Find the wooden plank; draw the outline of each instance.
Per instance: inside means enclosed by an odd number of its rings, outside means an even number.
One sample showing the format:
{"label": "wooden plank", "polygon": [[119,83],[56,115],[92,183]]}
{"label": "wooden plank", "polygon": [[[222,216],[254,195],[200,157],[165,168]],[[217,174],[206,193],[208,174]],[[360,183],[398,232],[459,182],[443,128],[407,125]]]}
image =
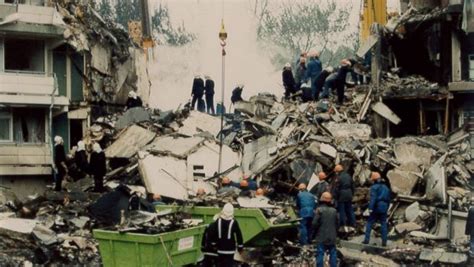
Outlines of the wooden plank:
{"label": "wooden plank", "polygon": [[384,118],[393,123],[396,125],[398,125],[401,121],[401,120],[391,109],[381,102],[378,102],[372,106],[372,110]]}

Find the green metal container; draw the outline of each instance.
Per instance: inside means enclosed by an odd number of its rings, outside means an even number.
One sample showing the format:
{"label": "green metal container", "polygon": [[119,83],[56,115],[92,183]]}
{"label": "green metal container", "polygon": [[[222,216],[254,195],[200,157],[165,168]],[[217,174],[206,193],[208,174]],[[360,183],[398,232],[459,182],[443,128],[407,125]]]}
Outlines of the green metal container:
{"label": "green metal container", "polygon": [[201,256],[200,245],[206,225],[176,231],[153,235],[133,233],[120,233],[116,231],[98,230],[100,229],[93,230],[93,236],[99,241],[99,250],[102,258],[102,262],[105,267],[115,267],[122,266],[126,267],[139,266],[180,266],[188,264],[195,264]]}
{"label": "green metal container", "polygon": [[[288,214],[291,218],[290,222],[279,224],[273,224],[266,218],[261,210],[257,208],[235,208],[234,213],[234,217],[238,222],[243,235],[244,243],[250,246],[264,246],[269,245],[273,238],[278,238],[283,239],[287,236],[294,236],[296,233],[296,228],[298,224],[296,220],[298,219],[293,209],[288,206]],[[157,212],[169,209],[186,213],[189,213],[193,219],[203,219],[204,223],[208,224],[212,222],[214,215],[220,212],[221,208],[216,207],[196,206],[156,205]]]}

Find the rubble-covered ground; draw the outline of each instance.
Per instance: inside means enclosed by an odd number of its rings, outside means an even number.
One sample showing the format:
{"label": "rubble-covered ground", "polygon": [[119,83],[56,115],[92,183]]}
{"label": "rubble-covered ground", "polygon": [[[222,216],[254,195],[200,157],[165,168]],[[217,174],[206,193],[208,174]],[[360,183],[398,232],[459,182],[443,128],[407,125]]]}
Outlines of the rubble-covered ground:
{"label": "rubble-covered ground", "polygon": [[[34,264],[75,264],[98,265],[100,261],[97,245],[91,235],[92,228],[103,228],[129,232],[158,233],[185,228],[200,223],[189,219],[189,215],[166,211],[154,213],[145,200],[147,193],[161,194],[163,202],[168,204],[218,206],[230,201],[236,206],[262,208],[270,222],[277,224],[291,220],[284,210],[294,206],[297,185],[303,181],[310,188],[318,181],[317,172],[324,171],[331,176],[334,164],[342,164],[357,184],[353,201],[357,219],[356,228],[341,228],[339,250],[346,263],[367,266],[388,266],[399,264],[422,264],[439,262],[445,264],[466,263],[468,243],[464,228],[470,195],[470,178],[473,172],[467,135],[461,129],[447,136],[409,136],[401,138],[374,138],[371,122],[377,112],[368,109],[360,116],[369,95],[363,85],[347,91],[348,102],[341,106],[334,105],[332,99],[303,103],[299,99],[280,101],[273,95],[263,93],[235,105],[235,113],[225,115],[221,170],[218,174],[220,118],[184,108],[174,111],[165,111],[137,108],[96,118],[85,139],[85,143],[100,142],[105,148],[109,170],[105,178],[108,193],[92,193],[93,181],[87,176],[79,180],[72,159],[69,163],[71,177],[65,186],[66,192],[48,192],[43,196],[31,196],[29,201],[20,202],[6,190],[2,190],[0,225],[2,266],[22,264],[28,261]],[[389,213],[390,231],[388,248],[379,247],[380,240],[375,235],[370,246],[359,245],[365,228],[370,171],[379,171],[391,186],[393,199]],[[300,247],[295,236],[287,240],[274,240],[271,251],[265,251],[262,257],[276,265],[288,265],[315,264],[313,247]],[[254,179],[266,193],[265,197],[242,197],[235,193],[218,194],[220,179],[225,176],[238,183],[244,175]],[[205,189],[206,195],[196,196],[199,188]],[[130,198],[139,201],[131,209]]]}

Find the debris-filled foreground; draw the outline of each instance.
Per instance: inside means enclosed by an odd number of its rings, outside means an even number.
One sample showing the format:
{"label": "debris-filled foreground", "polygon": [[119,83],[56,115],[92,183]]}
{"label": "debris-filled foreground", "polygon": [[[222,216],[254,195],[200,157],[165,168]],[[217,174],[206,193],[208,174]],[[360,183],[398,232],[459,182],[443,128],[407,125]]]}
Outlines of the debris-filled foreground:
{"label": "debris-filled foreground", "polygon": [[[470,146],[466,139],[467,135],[461,130],[446,136],[433,136],[374,139],[370,122],[376,114],[384,114],[381,102],[372,105],[373,112],[367,111],[360,117],[367,93],[359,93],[357,88],[349,91],[351,101],[342,106],[334,106],[330,100],[302,104],[299,100],[279,102],[273,95],[261,94],[235,105],[236,114],[225,114],[221,171],[218,174],[220,118],[184,108],[175,112],[132,108],[121,114],[113,114],[97,118],[84,140],[88,144],[95,140],[105,146],[109,170],[105,178],[108,192],[102,194],[90,192],[94,183],[89,176],[76,180],[72,159],[70,165],[72,179],[65,186],[67,192],[51,192],[20,202],[6,190],[2,191],[0,223],[2,265],[23,263],[29,261],[35,264],[101,264],[96,241],[92,238],[91,229],[102,228],[122,232],[161,233],[195,226],[201,222],[182,212],[177,213],[165,208],[155,212],[154,205],[173,204],[196,206],[222,207],[223,203],[230,202],[240,208],[261,208],[270,224],[297,224],[292,209],[298,183],[307,183],[310,190],[318,181],[318,172],[325,171],[330,177],[335,164],[341,164],[353,177],[356,187],[353,203],[357,220],[356,228],[340,227],[340,252],[347,263],[367,262],[373,265],[416,264],[423,262],[439,262],[449,264],[466,263],[468,239],[463,233],[469,201],[469,179],[474,170],[470,160]],[[394,195],[389,212],[389,244],[382,249],[378,238],[366,246],[360,244],[366,221],[364,213],[367,208],[370,171],[377,171],[387,178]],[[271,251],[249,247],[243,257],[259,261],[271,261],[275,264],[301,264],[314,262],[313,248],[298,246],[296,231],[272,242]],[[255,190],[246,195],[241,193],[238,185],[244,177],[256,181],[266,196],[255,196]],[[224,177],[237,185],[232,190],[220,190]],[[359,251],[378,254],[373,257]],[[161,195],[160,200],[154,199],[153,195]]]}

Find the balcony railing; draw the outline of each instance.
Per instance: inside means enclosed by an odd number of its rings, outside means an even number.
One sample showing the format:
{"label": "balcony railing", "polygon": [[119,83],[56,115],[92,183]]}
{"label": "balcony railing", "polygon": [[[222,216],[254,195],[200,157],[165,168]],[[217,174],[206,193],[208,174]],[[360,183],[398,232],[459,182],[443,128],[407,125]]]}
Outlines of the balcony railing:
{"label": "balcony railing", "polygon": [[15,94],[31,94],[46,95],[50,95],[54,88],[54,79],[52,75],[38,72],[30,71],[6,71],[4,72],[0,72],[0,84],[3,86],[0,86],[0,93]]}

